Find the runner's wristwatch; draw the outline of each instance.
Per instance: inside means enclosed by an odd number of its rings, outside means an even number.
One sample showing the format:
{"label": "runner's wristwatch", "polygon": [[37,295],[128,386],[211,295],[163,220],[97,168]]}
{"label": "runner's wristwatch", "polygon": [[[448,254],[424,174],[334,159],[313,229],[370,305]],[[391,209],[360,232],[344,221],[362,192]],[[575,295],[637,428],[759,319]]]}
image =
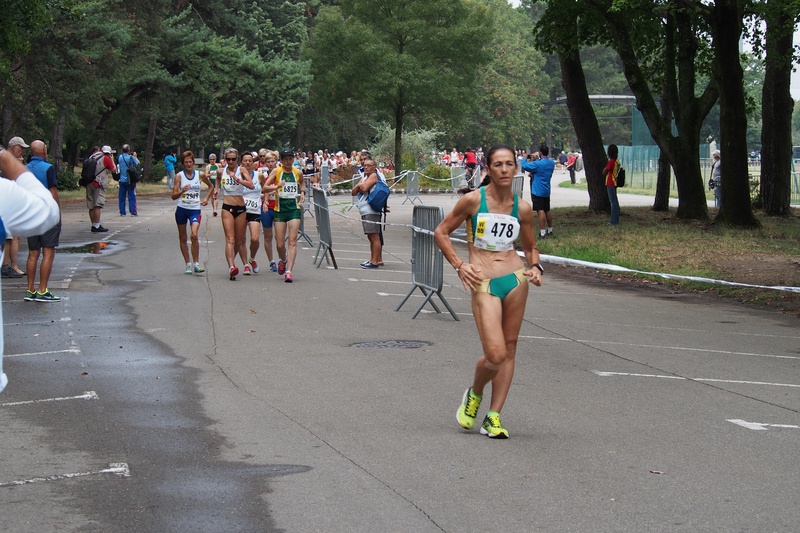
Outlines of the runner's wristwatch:
{"label": "runner's wristwatch", "polygon": [[543,275],[544,271],[544,270],[541,264],[540,263],[536,263],[531,266],[537,268]]}

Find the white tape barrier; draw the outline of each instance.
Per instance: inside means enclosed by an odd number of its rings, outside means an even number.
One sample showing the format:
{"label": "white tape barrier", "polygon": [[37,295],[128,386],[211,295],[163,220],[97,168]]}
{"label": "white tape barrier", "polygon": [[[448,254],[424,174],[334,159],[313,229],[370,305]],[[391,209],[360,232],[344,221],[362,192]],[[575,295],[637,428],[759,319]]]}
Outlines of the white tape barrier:
{"label": "white tape barrier", "polygon": [[[667,279],[683,280],[747,288],[753,288],[775,290],[787,292],[800,293],[800,287],[788,286],[772,286],[749,284],[709,278],[662,273],[637,270],[611,264],[591,262],[545,254],[540,254],[540,260],[547,263],[563,265],[580,266],[602,270],[655,276]],[[394,224],[379,222],[372,223],[390,226],[410,228],[416,232],[433,235],[433,232],[407,224]],[[361,222],[360,218],[349,217],[341,213],[330,211],[338,216],[355,221]],[[452,242],[467,244],[467,241],[451,237]],[[524,253],[517,251],[518,255],[524,258]],[[338,205],[352,205],[339,203]]]}

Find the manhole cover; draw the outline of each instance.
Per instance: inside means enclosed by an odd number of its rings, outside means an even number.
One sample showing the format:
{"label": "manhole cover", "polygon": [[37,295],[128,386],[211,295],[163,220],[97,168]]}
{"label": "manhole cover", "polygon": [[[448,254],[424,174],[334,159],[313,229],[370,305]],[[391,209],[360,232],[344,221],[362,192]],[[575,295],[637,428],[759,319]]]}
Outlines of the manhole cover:
{"label": "manhole cover", "polygon": [[377,341],[357,343],[351,345],[351,347],[360,348],[383,349],[385,348],[414,349],[430,346],[433,344],[423,341],[387,340],[389,341]]}

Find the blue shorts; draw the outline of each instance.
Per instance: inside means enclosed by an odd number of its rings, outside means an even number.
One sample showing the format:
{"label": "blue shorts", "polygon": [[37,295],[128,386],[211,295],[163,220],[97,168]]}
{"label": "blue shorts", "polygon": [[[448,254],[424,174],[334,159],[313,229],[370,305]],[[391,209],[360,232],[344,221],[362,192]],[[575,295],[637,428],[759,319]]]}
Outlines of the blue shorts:
{"label": "blue shorts", "polygon": [[264,228],[272,228],[274,220],[275,213],[274,209],[269,209],[266,211],[262,211],[261,216],[261,223]]}
{"label": "blue shorts", "polygon": [[191,224],[197,223],[199,224],[201,220],[201,210],[192,210],[188,209],[178,206],[176,209],[175,218],[176,222],[179,226],[188,224],[187,222],[191,221]]}

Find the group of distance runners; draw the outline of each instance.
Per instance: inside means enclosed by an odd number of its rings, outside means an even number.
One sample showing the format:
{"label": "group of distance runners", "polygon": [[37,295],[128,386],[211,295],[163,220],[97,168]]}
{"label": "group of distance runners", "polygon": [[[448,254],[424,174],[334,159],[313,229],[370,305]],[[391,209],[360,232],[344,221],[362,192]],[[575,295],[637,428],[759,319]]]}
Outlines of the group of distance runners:
{"label": "group of distance runners", "polygon": [[[486,386],[491,384],[492,392],[489,409],[480,428],[480,433],[494,439],[505,439],[510,435],[500,422],[500,413],[506,401],[514,373],[517,343],[527,300],[528,284],[541,285],[543,272],[536,243],[532,207],[512,191],[512,183],[518,168],[513,148],[507,145],[494,145],[486,153],[487,173],[478,190],[463,190],[463,196],[435,230],[434,237],[445,258],[454,268],[465,289],[472,293],[472,309],[481,341],[483,354],[475,365],[472,384],[464,393],[456,414],[457,423],[465,429],[473,429]],[[301,171],[293,167],[293,151],[245,153],[241,157],[234,148],[225,151],[225,167],[220,167],[211,155],[205,172],[194,170],[194,154],[188,150],[182,155],[183,171],[176,175],[172,198],[179,201],[176,217],[187,274],[204,271],[198,262],[199,244],[200,207],[222,194],[222,219],[226,240],[226,257],[231,281],[239,273],[234,258],[238,253],[244,264],[244,275],[259,271],[254,257],[259,245],[260,224],[264,227],[266,251],[272,268],[271,241],[273,226],[279,258],[276,270],[291,283],[303,201],[303,177]],[[466,222],[469,255],[466,261],[460,258],[450,238],[450,234]],[[186,240],[186,225],[190,222],[194,264],[190,263]],[[210,188],[204,199],[200,199],[201,180]],[[245,239],[248,226],[251,230],[249,257]],[[521,245],[527,268],[516,251],[517,241]],[[288,251],[285,242],[288,236]]]}
{"label": "group of distance runners", "polygon": [[[186,266],[185,274],[201,273],[206,271],[199,261],[199,230],[201,219],[201,208],[212,202],[213,216],[218,216],[217,205],[222,202],[221,217],[225,240],[225,254],[230,280],[235,280],[239,272],[235,257],[240,256],[244,276],[259,272],[256,255],[260,247],[260,236],[263,228],[265,249],[270,270],[283,276],[286,283],[293,283],[292,270],[295,264],[304,198],[303,173],[294,166],[294,152],[288,148],[279,152],[262,149],[257,152],[244,152],[240,155],[236,148],[227,148],[221,165],[214,154],[209,155],[209,162],[203,171],[196,169],[193,151],[184,151],[180,159],[184,170],[177,173],[171,197],[178,202],[175,215],[181,250]],[[272,241],[275,237],[278,260],[273,259]],[[201,182],[208,187],[205,197],[201,199]],[[187,225],[190,231],[191,261],[187,239]],[[250,233],[249,244],[246,238],[248,229]]]}

